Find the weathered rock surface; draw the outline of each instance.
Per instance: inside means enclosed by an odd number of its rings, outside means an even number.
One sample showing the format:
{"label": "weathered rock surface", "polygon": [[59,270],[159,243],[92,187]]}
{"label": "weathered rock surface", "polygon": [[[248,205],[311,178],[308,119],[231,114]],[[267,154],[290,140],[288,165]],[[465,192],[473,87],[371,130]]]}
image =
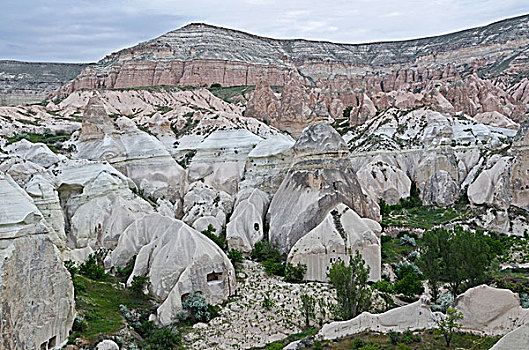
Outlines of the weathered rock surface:
{"label": "weathered rock surface", "polygon": [[390,205],[397,204],[401,198],[406,198],[410,196],[411,181],[405,173],[400,169],[392,165],[385,162],[380,158],[374,158],[371,162],[364,166],[356,173],[358,180],[362,187],[371,197],[377,204],[381,199]]}
{"label": "weathered rock surface", "polygon": [[369,279],[377,282],[381,277],[381,244],[377,236],[357,213],[343,204],[339,204],[329,212],[321,223],[296,242],[288,254],[288,261],[295,265],[300,263],[307,265],[307,271],[305,275],[306,280],[323,282],[328,281],[328,274],[333,264],[339,260],[348,262],[350,257],[357,251],[362,255],[366,265],[370,268]]}
{"label": "weathered rock surface", "polygon": [[270,226],[270,240],[277,245],[283,254],[287,254],[295,243],[321,222],[330,210],[338,204],[342,203],[355,210],[360,216],[379,220],[379,206],[363,193],[349,161],[347,145],[337,132],[327,123],[317,123],[307,127],[296,142],[293,148],[295,156],[291,167],[277,192],[273,198],[269,208]]}
{"label": "weathered rock surface", "polygon": [[282,182],[291,164],[293,155],[292,148],[295,142],[291,137],[283,134],[277,134],[271,136],[257,144],[249,153],[245,168],[244,180],[239,183],[239,189],[253,188],[257,188],[269,194],[275,194]]}
{"label": "weathered rock surface", "polygon": [[268,195],[261,190],[255,189],[245,198],[238,201],[233,212],[229,222],[226,227],[226,238],[229,250],[236,249],[246,254],[252,253],[253,245],[264,238],[264,219],[270,201]]}
{"label": "weathered rock surface", "polygon": [[344,337],[363,332],[363,331],[386,332],[393,331],[402,332],[406,330],[426,329],[436,327],[435,318],[440,317],[439,313],[435,313],[430,310],[429,301],[422,297],[419,301],[400,307],[393,309],[381,314],[373,314],[365,312],[352,319],[347,321],[333,322],[324,325],[316,337],[325,340],[330,340]]}
{"label": "weathered rock surface", "polygon": [[525,324],[508,333],[497,342],[490,350],[503,350],[524,349],[529,348],[529,324]]}
{"label": "weathered rock surface", "polygon": [[119,118],[115,123],[109,118],[102,102],[98,97],[94,97],[89,100],[85,112],[82,129],[77,144],[77,158],[93,160],[106,160],[124,174],[132,179],[140,189],[153,196],[160,198],[167,198],[173,202],[180,199],[184,185],[184,171],[171,156],[161,142],[154,137],[138,129],[134,122],[124,117]]}
{"label": "weathered rock surface", "polygon": [[5,349],[50,349],[66,342],[74,319],[74,299],[72,282],[68,272],[59,257],[59,252],[48,236],[50,229],[31,199],[8,175],[0,174],[0,228],[0,283],[2,287],[0,294],[0,334],[2,334],[0,348]]}
{"label": "weathered rock surface", "polygon": [[104,261],[107,266],[124,266],[133,256],[137,255],[133,271],[128,281],[129,285],[135,275],[149,276],[149,291],[163,302],[158,308],[156,318],[161,325],[167,325],[174,322],[178,313],[182,311],[182,300],[188,294],[194,291],[200,292],[205,296],[208,303],[217,304],[226,300],[235,291],[235,272],[230,261],[222,250],[204,235],[196,231],[180,220],[162,216],[156,213],[137,220],[126,229],[120,237],[117,247]]}
{"label": "weathered rock surface", "polygon": [[520,305],[519,296],[511,291],[506,289],[497,289],[486,285],[482,285],[468,290],[456,299],[456,308],[462,312],[464,317],[461,322],[463,330],[476,331],[489,335],[503,335],[513,330],[529,321],[529,310],[523,309]]}
{"label": "weathered rock surface", "polygon": [[[191,226],[194,226],[196,222],[202,218],[211,217],[217,220],[221,227],[226,225],[227,214],[231,212],[233,207],[233,199],[230,195],[223,191],[218,191],[206,184],[199,182],[195,182],[185,196],[183,206],[184,216],[182,220]],[[214,233],[220,234],[220,230],[218,230]]]}

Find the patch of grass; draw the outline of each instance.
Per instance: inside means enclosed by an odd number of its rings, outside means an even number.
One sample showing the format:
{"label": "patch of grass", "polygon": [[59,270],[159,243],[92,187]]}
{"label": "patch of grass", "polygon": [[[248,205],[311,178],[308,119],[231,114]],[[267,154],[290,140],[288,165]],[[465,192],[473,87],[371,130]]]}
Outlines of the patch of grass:
{"label": "patch of grass", "polygon": [[236,102],[236,99],[240,99],[242,98],[246,101],[245,94],[254,90],[256,85],[247,85],[224,87],[220,86],[220,84],[217,85],[213,84],[208,90],[214,95],[219,98],[223,99],[225,102],[232,103]]}
{"label": "patch of grass", "polygon": [[382,263],[388,263],[392,264],[400,262],[412,252],[417,248],[408,245],[402,245],[400,239],[401,238],[393,238],[389,236],[382,236]]}
{"label": "patch of grass", "polygon": [[383,217],[382,224],[384,227],[391,226],[414,227],[416,228],[429,229],[435,226],[445,224],[455,220],[464,219],[466,214],[455,209],[451,208],[437,208],[433,206],[419,206],[417,207],[396,209],[391,211],[387,216]]}
{"label": "patch of grass", "polygon": [[81,332],[77,331],[72,332],[71,339],[81,337],[93,343],[99,335],[109,336],[117,332],[125,323],[120,309],[120,305],[124,305],[131,309],[137,309],[146,310],[152,307],[148,297],[139,296],[131,291],[120,289],[115,285],[116,280],[111,282],[101,281],[96,281],[80,275],[75,275],[76,283],[83,286],[83,291],[76,294],[76,308],[80,316],[83,317],[87,324],[85,330]]}
{"label": "patch of grass", "polygon": [[43,134],[29,133],[21,133],[7,139],[7,144],[11,144],[19,141],[25,139],[33,143],[43,143],[47,145],[50,150],[56,153],[62,150],[62,143],[69,140],[71,136],[71,134],[63,132],[52,132],[46,129]]}

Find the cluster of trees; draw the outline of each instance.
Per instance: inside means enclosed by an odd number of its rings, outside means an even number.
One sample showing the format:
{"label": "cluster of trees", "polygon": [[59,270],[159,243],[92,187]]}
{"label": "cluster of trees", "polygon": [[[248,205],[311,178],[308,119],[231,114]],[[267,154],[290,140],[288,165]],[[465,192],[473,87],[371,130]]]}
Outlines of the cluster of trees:
{"label": "cluster of trees", "polygon": [[443,228],[439,228],[425,232],[420,249],[419,267],[428,281],[428,285],[431,291],[432,299],[436,302],[440,295],[440,286],[446,282],[452,295],[456,296],[467,289],[487,281],[487,269],[496,256],[502,254],[503,247],[495,237],[484,235],[482,231],[469,231],[459,227],[448,230]]}

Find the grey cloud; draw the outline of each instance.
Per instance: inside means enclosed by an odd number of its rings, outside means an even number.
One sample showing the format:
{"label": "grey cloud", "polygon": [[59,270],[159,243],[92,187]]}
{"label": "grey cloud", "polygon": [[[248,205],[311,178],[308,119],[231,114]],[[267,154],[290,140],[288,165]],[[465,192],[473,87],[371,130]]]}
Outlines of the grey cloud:
{"label": "grey cloud", "polygon": [[440,34],[492,22],[504,18],[529,12],[529,3],[525,0],[482,1],[478,0],[400,0],[341,0],[333,1],[311,0],[298,1],[262,0],[195,0],[191,1],[157,0],[48,0],[44,3],[26,0],[7,2],[0,13],[0,59],[14,59],[39,61],[85,62],[95,61],[114,51],[157,36],[191,22],[204,22],[238,29],[260,35],[282,38],[300,38],[346,42],[361,42],[406,39]]}

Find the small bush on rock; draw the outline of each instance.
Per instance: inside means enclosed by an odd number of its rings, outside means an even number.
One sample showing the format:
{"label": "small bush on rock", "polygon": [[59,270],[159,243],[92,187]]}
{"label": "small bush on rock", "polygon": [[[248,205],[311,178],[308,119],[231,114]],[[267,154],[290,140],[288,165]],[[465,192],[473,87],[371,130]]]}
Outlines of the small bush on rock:
{"label": "small bush on rock", "polygon": [[211,319],[211,315],[208,309],[208,305],[205,296],[198,292],[191,292],[187,298],[183,301],[182,306],[184,310],[187,313],[187,317],[193,321],[193,323],[198,322],[206,322]]}
{"label": "small bush on rock", "polygon": [[295,267],[292,263],[287,263],[284,270],[285,280],[288,282],[295,283],[299,283],[303,281],[305,274],[307,270],[307,266],[304,264],[298,263]]}
{"label": "small bush on rock", "polygon": [[138,295],[142,295],[146,285],[149,283],[149,277],[147,276],[138,276],[138,275],[133,277],[133,279],[129,288],[132,292]]}
{"label": "small bush on rock", "polygon": [[244,259],[243,254],[240,250],[235,249],[231,249],[228,253],[227,255],[228,257],[231,261],[233,265],[240,263],[242,263]]}

